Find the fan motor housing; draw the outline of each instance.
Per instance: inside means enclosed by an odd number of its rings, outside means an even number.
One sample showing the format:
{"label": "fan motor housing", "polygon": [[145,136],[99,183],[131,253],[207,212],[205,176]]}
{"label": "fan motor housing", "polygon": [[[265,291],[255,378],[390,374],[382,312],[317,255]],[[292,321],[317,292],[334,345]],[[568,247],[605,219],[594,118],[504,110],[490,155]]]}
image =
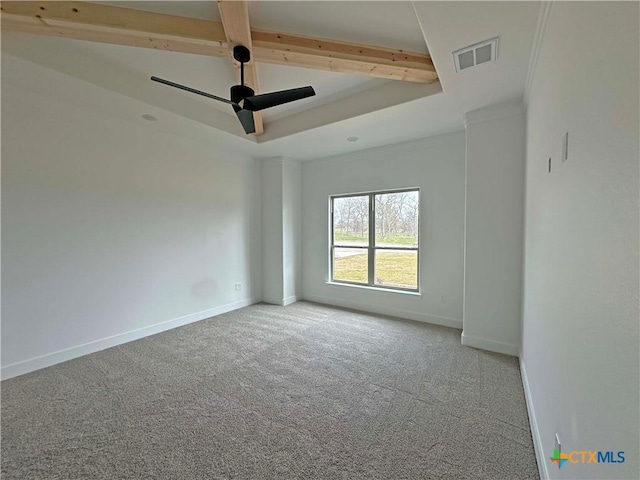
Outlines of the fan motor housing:
{"label": "fan motor housing", "polygon": [[235,85],[231,87],[230,92],[231,101],[235,103],[240,103],[243,99],[254,95],[254,90],[249,87],[245,85]]}

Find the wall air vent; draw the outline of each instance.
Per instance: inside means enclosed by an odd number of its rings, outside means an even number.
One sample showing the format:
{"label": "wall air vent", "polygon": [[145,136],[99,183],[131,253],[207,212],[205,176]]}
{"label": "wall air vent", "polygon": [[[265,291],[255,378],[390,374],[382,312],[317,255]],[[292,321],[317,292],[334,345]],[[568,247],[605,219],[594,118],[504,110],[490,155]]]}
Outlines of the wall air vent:
{"label": "wall air vent", "polygon": [[458,72],[483,64],[492,62],[496,60],[498,56],[498,37],[493,38],[458,50],[453,53],[456,72]]}

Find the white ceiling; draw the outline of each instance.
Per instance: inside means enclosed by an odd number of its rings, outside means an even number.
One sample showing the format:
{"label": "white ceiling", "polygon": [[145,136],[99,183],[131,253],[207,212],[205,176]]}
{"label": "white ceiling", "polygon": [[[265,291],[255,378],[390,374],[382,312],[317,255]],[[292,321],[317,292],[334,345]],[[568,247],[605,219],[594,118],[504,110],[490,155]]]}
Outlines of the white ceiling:
{"label": "white ceiling", "polygon": [[[143,102],[163,123],[164,110],[184,117],[186,123],[195,122],[207,127],[198,131],[209,132],[212,138],[227,138],[235,148],[255,157],[283,156],[303,160],[330,156],[356,150],[425,137],[462,129],[464,112],[494,103],[522,96],[540,2],[415,2],[392,2],[361,1],[356,2],[280,2],[262,1],[249,4],[252,27],[423,52],[430,51],[442,84],[423,85],[276,65],[257,64],[262,92],[313,84],[318,96],[273,109],[265,114],[265,135],[256,140],[254,136],[245,136],[231,111],[223,104],[150,82],[148,76],[156,75],[225,97],[236,80],[230,60],[146,49],[2,32],[2,51]],[[455,74],[451,51],[495,36],[501,37],[498,62]],[[165,13],[219,20],[215,2],[106,2]],[[359,142],[345,142],[348,136],[359,136]]]}

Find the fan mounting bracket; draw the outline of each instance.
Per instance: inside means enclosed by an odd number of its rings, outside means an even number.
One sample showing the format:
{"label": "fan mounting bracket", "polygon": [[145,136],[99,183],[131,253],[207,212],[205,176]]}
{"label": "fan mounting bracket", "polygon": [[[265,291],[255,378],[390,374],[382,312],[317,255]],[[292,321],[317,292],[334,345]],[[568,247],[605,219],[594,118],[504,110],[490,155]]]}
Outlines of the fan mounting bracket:
{"label": "fan mounting bracket", "polygon": [[244,46],[240,45],[236,45],[233,49],[233,56],[235,60],[241,63],[248,63],[250,60],[250,53],[249,49]]}

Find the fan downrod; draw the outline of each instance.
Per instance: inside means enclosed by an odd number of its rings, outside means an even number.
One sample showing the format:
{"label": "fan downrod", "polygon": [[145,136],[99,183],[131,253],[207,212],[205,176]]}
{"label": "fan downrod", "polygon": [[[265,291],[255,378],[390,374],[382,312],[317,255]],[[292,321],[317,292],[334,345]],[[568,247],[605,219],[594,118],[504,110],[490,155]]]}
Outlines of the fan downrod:
{"label": "fan downrod", "polygon": [[[236,61],[240,62],[241,78],[240,85],[238,86],[232,87],[231,91],[232,101],[239,103],[240,100],[246,97],[254,94],[254,90],[245,85],[244,64],[250,61],[250,53],[249,49],[241,45],[236,45],[233,49],[233,56]],[[234,93],[234,88],[235,90],[235,96]]]}

